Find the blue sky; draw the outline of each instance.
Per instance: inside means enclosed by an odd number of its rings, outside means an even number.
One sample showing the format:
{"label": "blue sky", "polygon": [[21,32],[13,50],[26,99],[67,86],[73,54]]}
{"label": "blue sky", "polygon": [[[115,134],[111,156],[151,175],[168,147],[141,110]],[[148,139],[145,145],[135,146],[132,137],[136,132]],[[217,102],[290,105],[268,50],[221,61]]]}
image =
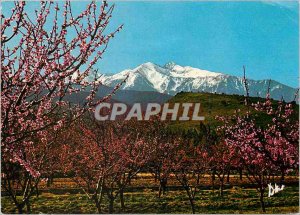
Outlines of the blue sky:
{"label": "blue sky", "polygon": [[[104,73],[115,73],[128,68],[133,68],[145,62],[151,62],[161,65],[171,61],[183,66],[188,66],[240,76],[242,75],[242,66],[246,65],[248,77],[254,79],[267,79],[271,78],[294,87],[298,87],[299,55],[299,7],[297,2],[156,2],[147,1],[143,2],[121,2],[117,1],[111,24],[112,29],[120,24],[124,24],[124,29],[112,40],[104,57],[96,66]],[[74,11],[79,13],[87,2],[73,2]],[[5,13],[5,4],[3,9]]]}
{"label": "blue sky", "polygon": [[185,65],[236,75],[242,75],[242,65],[246,65],[249,78],[264,79],[271,78],[294,87],[298,86],[299,33],[298,12],[298,3],[292,2],[282,4],[274,2],[265,3],[259,2],[121,2],[117,2],[112,25],[119,23],[124,23],[124,29],[111,43],[108,51],[102,62],[99,62],[99,67],[102,71],[115,73],[126,68],[133,68],[144,62],[150,61],[162,65],[170,61],[174,61],[178,64]]}

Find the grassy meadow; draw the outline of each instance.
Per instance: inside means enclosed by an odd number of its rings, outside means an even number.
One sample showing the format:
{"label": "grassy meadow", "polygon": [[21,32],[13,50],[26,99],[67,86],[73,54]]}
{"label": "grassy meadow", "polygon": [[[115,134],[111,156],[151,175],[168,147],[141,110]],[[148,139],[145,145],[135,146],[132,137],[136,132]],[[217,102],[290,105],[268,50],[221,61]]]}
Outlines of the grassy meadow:
{"label": "grassy meadow", "polygon": [[[168,184],[168,191],[160,198],[158,198],[158,187],[151,174],[139,174],[137,178],[132,181],[130,186],[126,189],[124,194],[125,200],[125,209],[121,210],[119,197],[115,200],[114,213],[191,213],[189,202],[184,190],[180,189],[175,179],[171,179]],[[238,176],[231,176],[229,183],[226,184],[223,197],[221,197],[218,188],[218,180],[215,181],[215,189],[212,188],[209,176],[205,176],[202,180],[202,186],[198,188],[195,200],[196,209],[196,213],[214,213],[218,214],[227,213],[261,213],[260,205],[257,191],[251,185],[245,177],[241,182]],[[33,214],[44,213],[65,213],[98,213],[92,201],[87,198],[70,178],[57,178],[49,188],[45,183],[41,183],[39,196],[33,196],[31,202],[31,209]],[[286,189],[269,198],[266,196],[265,201],[267,213],[295,213],[299,212],[299,187],[297,183],[298,177],[288,177],[286,180],[287,184]],[[17,213],[16,209],[8,197],[2,195],[2,213]],[[108,213],[108,200],[105,195],[102,205],[103,213]]]}

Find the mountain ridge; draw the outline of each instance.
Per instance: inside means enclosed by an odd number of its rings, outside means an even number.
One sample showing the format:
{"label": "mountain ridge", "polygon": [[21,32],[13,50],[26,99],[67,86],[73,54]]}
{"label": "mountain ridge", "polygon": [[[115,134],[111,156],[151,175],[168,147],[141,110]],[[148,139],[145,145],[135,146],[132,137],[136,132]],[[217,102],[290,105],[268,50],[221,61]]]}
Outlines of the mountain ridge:
{"label": "mountain ridge", "polygon": [[[127,69],[113,75],[103,75],[100,80],[104,84],[108,86],[113,86],[122,81],[129,74],[127,81],[120,88],[124,90],[148,91],[152,91],[171,95],[175,95],[180,92],[205,92],[222,94],[223,93],[231,95],[233,94],[244,95],[246,94],[242,77],[235,76],[201,69],[188,66],[180,66],[173,62],[170,62],[162,66],[149,62],[140,65],[133,69]],[[272,98],[279,100],[283,97],[284,101],[290,101],[294,100],[296,89],[292,87],[283,84],[277,81],[271,80],[270,93]],[[249,92],[250,96],[254,96],[265,97],[268,90],[269,80],[256,80],[248,79]]]}

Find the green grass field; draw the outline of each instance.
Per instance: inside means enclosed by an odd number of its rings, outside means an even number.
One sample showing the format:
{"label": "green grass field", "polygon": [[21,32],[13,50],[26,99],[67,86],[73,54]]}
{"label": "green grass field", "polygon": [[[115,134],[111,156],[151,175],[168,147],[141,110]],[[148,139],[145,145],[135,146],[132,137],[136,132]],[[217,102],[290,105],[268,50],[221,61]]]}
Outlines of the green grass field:
{"label": "green grass field", "polygon": [[[115,213],[191,213],[189,202],[184,190],[174,189],[169,189],[165,195],[158,199],[157,190],[149,176],[143,180],[134,180],[130,188],[129,186],[125,193],[125,210],[121,211],[119,199],[115,201]],[[217,189],[213,190],[209,188],[201,188],[196,195],[196,213],[261,213],[258,194],[254,188],[247,188],[246,184],[244,182],[238,186],[232,186],[226,189],[222,198]],[[75,188],[70,181],[64,183],[63,178],[55,183],[56,189],[61,190],[61,194],[50,189],[42,191],[39,197],[34,196],[31,201],[32,213],[98,213],[92,202],[83,193],[71,193]],[[266,192],[265,202],[267,213],[297,213],[299,210],[299,187],[295,181],[294,185],[289,185],[281,192],[276,194],[268,199]],[[15,207],[8,197],[2,197],[1,207],[2,213],[16,213]],[[108,200],[104,199],[102,207],[104,213],[108,213]],[[171,187],[177,185],[174,183]]]}

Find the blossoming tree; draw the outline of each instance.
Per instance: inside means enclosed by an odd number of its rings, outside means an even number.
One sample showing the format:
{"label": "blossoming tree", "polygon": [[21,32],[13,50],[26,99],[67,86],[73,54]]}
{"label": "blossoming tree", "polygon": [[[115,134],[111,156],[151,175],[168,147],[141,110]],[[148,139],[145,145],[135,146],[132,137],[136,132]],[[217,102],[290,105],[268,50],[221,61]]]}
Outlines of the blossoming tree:
{"label": "blossoming tree", "polygon": [[219,118],[225,123],[219,129],[224,131],[225,141],[228,147],[229,151],[237,153],[242,164],[246,171],[246,175],[250,181],[257,185],[256,187],[260,194],[260,199],[262,210],[266,212],[264,201],[264,194],[267,187],[267,184],[271,182],[271,176],[275,174],[281,173],[283,181],[285,174],[289,171],[297,169],[299,164],[299,155],[298,151],[299,143],[299,122],[293,116],[295,112],[291,104],[285,104],[281,101],[275,104],[267,97],[266,101],[257,103],[252,105],[258,111],[262,111],[265,115],[269,115],[271,120],[263,125],[260,124],[255,117],[255,113],[248,111],[246,115],[242,115],[238,112],[234,115],[228,118],[223,117]]}
{"label": "blossoming tree", "polygon": [[[114,6],[109,6],[105,0],[100,6],[94,1],[87,4],[80,14],[74,14],[70,1],[61,3],[50,1],[41,1],[33,14],[29,14],[25,1],[15,1],[10,12],[1,13],[1,139],[2,145],[1,149],[2,173],[2,183],[18,209],[19,213],[23,212],[23,208],[26,204],[29,213],[30,209],[29,199],[37,190],[37,184],[49,169],[44,163],[51,161],[51,147],[53,140],[53,133],[57,133],[66,125],[77,119],[88,110],[92,109],[99,103],[109,98],[111,94],[99,100],[94,99],[101,83],[98,81],[99,75],[92,67],[102,58],[110,40],[121,30],[122,26],[117,27],[114,31],[108,32],[107,28],[110,22]],[[85,90],[89,92],[81,105],[66,102],[65,97]],[[19,189],[22,184],[23,199],[19,200],[16,196],[15,189]],[[116,91],[121,85],[117,85],[112,92]]]}
{"label": "blossoming tree", "polygon": [[[93,1],[78,15],[73,14],[71,3],[67,0],[62,7],[58,2],[48,1],[41,1],[33,16],[27,13],[25,1],[16,1],[9,15],[1,14],[1,127],[2,153],[7,160],[2,162],[15,162],[24,167],[32,176],[37,177],[40,173],[27,163],[23,153],[27,147],[33,143],[33,139],[47,139],[45,130],[50,127],[56,130],[60,128],[68,121],[76,119],[85,111],[101,102],[102,100],[95,101],[95,96],[100,83],[98,79],[98,74],[93,72],[93,67],[98,60],[102,58],[110,40],[123,26],[117,27],[115,31],[108,33],[106,29],[111,19],[114,6],[109,6],[105,0],[100,7]],[[89,91],[89,95],[86,97],[83,105],[69,104],[63,100],[64,97],[83,90]],[[93,80],[88,81],[88,77],[93,75]],[[103,100],[109,98],[104,96]],[[114,90],[120,86],[118,84]]]}
{"label": "blossoming tree", "polygon": [[82,122],[68,131],[72,133],[67,143],[63,146],[64,149],[60,156],[63,171],[67,174],[71,172],[74,174],[72,178],[77,184],[94,203],[99,213],[103,212],[102,211],[101,205],[104,194],[108,198],[109,202],[108,208],[109,213],[114,213],[114,203],[117,197],[120,197],[122,210],[125,207],[123,195],[124,190],[133,176],[139,173],[150,158],[151,148],[140,136],[138,129],[134,129],[135,123],[128,122],[119,124],[117,123],[111,123],[87,122]]}

